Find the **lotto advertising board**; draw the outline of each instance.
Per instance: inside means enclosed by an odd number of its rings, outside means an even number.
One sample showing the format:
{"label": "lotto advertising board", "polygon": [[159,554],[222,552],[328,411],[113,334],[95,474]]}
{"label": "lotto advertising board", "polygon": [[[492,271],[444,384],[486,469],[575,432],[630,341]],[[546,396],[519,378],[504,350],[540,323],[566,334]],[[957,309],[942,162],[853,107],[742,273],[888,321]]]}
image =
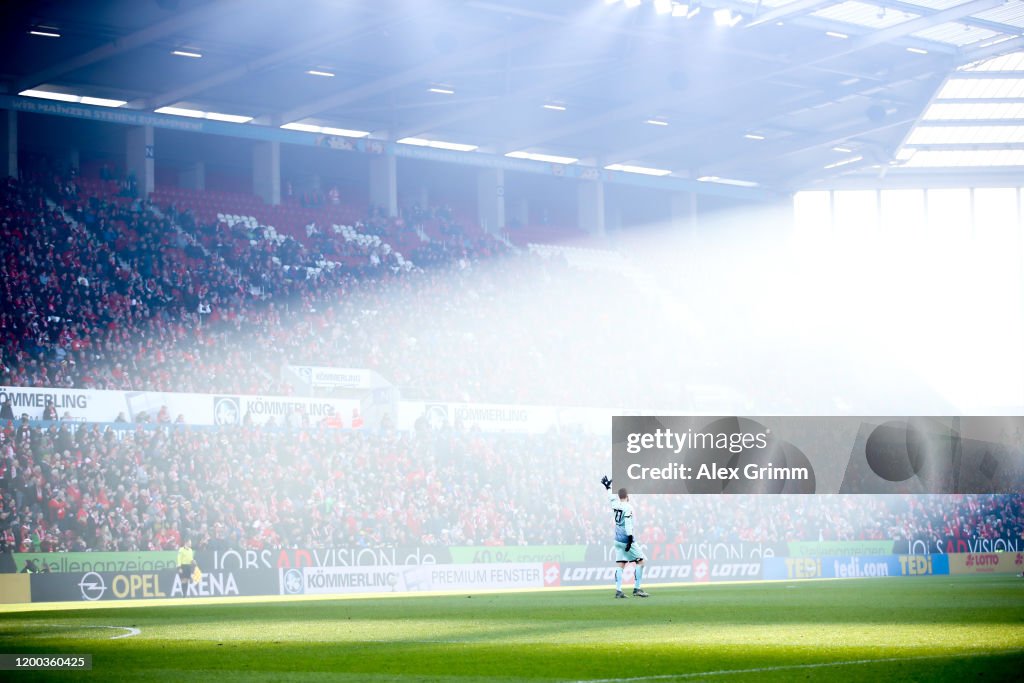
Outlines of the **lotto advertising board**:
{"label": "lotto advertising board", "polygon": [[947,555],[885,555],[881,556],[801,557],[770,558],[763,561],[763,578],[767,580],[795,580],[829,578],[867,578],[935,575],[949,575],[950,565]]}
{"label": "lotto advertising board", "polygon": [[995,552],[991,553],[959,553],[947,555],[950,573],[959,575],[968,574],[972,575],[987,574],[1018,574],[1024,571],[1024,552]]}
{"label": "lotto advertising board", "polygon": [[30,576],[32,602],[79,601],[93,602],[144,599],[159,599],[273,595],[278,593],[278,578],[276,572],[265,570],[204,571],[200,582],[183,584],[176,570],[167,569],[153,572],[98,572],[46,574],[34,574]]}
{"label": "lotto advertising board", "polygon": [[543,566],[539,563],[492,563],[483,565],[460,565],[454,564],[411,566],[308,567],[279,569],[280,593],[286,595],[335,594],[358,593],[444,591],[451,590],[479,590],[513,588],[541,588],[544,584],[542,574]]}
{"label": "lotto advertising board", "polygon": [[[723,561],[698,558],[693,560],[664,563],[650,563],[644,565],[643,584],[700,583],[759,580],[763,571],[761,562],[756,560],[738,561]],[[616,566],[613,562],[599,564],[591,563],[564,563],[550,562],[544,564],[544,586],[550,588],[577,586],[589,586],[614,585]],[[624,573],[624,585],[633,581],[634,565],[628,563]]]}

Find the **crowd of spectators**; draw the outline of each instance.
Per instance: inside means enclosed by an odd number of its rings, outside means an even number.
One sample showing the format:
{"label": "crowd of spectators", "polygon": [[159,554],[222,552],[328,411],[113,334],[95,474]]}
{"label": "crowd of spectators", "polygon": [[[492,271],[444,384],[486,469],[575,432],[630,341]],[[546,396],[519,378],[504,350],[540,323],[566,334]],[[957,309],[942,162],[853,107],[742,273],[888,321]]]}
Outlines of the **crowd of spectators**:
{"label": "crowd of spectators", "polygon": [[[118,431],[89,424],[40,426],[19,422],[0,427],[0,534],[9,545],[25,551],[174,549],[184,534],[194,538],[198,547],[338,547],[396,545],[500,545],[606,543],[612,527],[607,501],[596,475],[609,469],[605,439],[553,432],[542,436],[491,436],[457,431],[375,432],[303,429],[152,427],[126,425]],[[1018,495],[936,496],[704,496],[634,496],[639,535],[647,544],[716,541],[782,542],[827,540],[984,538],[1023,539],[1024,499]]]}
{"label": "crowd of spectators", "polygon": [[[683,338],[676,324],[621,274],[579,271],[558,260],[509,253],[495,240],[457,247],[441,241],[426,243],[419,252],[421,267],[401,271],[375,253],[362,253],[362,261],[338,263],[345,242],[325,228],[303,244],[238,225],[199,225],[185,212],[161,210],[141,200],[84,196],[73,181],[57,176],[27,184],[7,180],[0,190],[0,259],[7,306],[0,318],[0,384],[138,390],[290,394],[279,369],[283,362],[375,369],[398,386],[406,397],[469,401],[617,405],[684,400],[681,378],[695,379],[682,354],[673,352]],[[634,353],[642,344],[647,350],[641,358]]]}
{"label": "crowd of spectators", "polygon": [[[293,390],[280,370],[283,363],[373,368],[400,387],[404,398],[572,405],[689,408],[687,386],[716,371],[699,362],[698,346],[673,309],[621,272],[573,269],[566,261],[513,252],[496,240],[471,239],[446,208],[416,208],[400,223],[374,212],[347,233],[313,224],[301,240],[245,223],[202,223],[180,207],[155,206],[136,196],[127,180],[112,197],[85,193],[73,176],[48,174],[26,182],[5,180],[0,190],[0,385],[287,395]],[[0,539],[21,550],[129,550],[174,548],[185,533],[202,547],[214,544],[248,547],[594,543],[607,541],[610,520],[594,474],[608,470],[606,442],[583,435],[491,436],[453,431],[359,433],[327,429],[124,427],[118,432],[68,423],[41,428],[21,422],[6,404],[0,411]],[[646,542],[982,538],[1020,538],[1024,525],[1021,496],[735,496],[650,496],[637,499],[637,516]],[[400,262],[387,240],[409,241],[414,230],[418,247]]]}
{"label": "crowd of spectators", "polygon": [[[77,198],[74,182],[54,184],[54,190],[75,203],[70,212],[49,201],[41,186],[7,181],[0,188],[0,271],[5,305],[0,314],[0,385],[118,389],[171,388],[173,382],[184,390],[205,391],[230,383],[239,388],[265,386],[267,380],[246,357],[229,353],[219,354],[215,363],[207,359],[223,334],[204,322],[200,303],[214,304],[222,314],[232,309],[230,301],[244,298],[248,282],[222,263],[196,254],[187,240],[166,221],[146,212],[141,202],[117,203]],[[272,318],[275,312],[269,307],[258,312]]]}

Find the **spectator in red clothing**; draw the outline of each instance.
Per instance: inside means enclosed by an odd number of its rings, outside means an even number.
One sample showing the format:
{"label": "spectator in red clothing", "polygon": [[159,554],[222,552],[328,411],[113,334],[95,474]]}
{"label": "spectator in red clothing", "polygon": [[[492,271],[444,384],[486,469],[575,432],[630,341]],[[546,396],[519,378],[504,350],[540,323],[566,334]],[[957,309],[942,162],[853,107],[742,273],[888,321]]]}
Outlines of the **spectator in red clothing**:
{"label": "spectator in red clothing", "polygon": [[340,429],[344,426],[341,417],[335,411],[331,411],[323,420],[324,426],[334,429]]}

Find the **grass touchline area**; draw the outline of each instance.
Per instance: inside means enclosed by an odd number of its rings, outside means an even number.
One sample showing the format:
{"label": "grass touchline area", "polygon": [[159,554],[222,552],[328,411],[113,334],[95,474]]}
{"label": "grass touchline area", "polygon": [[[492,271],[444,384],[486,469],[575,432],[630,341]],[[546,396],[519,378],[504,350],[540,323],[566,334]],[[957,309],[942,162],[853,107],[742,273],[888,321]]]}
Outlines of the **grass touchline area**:
{"label": "grass touchline area", "polygon": [[[614,600],[614,588],[436,595],[413,594],[353,599],[290,598],[259,602],[235,599],[168,600],[121,609],[123,603],[75,603],[72,608],[0,613],[0,652],[29,654],[93,654],[92,672],[23,672],[18,680],[147,680],[292,681],[496,683],[506,681],[663,681],[713,677],[731,680],[790,681],[798,670],[801,679],[839,681],[903,678],[957,682],[982,676],[986,681],[1017,680],[1024,664],[1024,582],[1011,576],[956,577],[936,576],[915,578],[707,584],[678,587],[652,586],[649,599]],[[139,633],[112,639],[109,626]]]}

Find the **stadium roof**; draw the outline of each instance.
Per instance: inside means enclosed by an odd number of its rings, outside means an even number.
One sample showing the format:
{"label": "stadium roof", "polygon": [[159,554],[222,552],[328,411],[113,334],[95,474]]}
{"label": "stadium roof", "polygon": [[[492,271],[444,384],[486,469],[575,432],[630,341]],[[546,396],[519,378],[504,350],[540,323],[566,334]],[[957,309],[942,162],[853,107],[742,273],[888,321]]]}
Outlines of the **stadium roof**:
{"label": "stadium roof", "polygon": [[0,39],[5,47],[0,79],[10,95],[29,90],[112,100],[109,104],[150,111],[165,108],[239,117],[240,125],[318,125],[394,140],[407,138],[475,146],[484,152],[549,154],[603,167],[613,164],[715,182],[755,183],[769,188],[797,188],[841,175],[916,172],[926,169],[1020,170],[1024,163],[1024,0],[850,0],[657,0],[537,0],[352,0],[115,0],[75,4],[55,1],[7,3],[0,9]]}

